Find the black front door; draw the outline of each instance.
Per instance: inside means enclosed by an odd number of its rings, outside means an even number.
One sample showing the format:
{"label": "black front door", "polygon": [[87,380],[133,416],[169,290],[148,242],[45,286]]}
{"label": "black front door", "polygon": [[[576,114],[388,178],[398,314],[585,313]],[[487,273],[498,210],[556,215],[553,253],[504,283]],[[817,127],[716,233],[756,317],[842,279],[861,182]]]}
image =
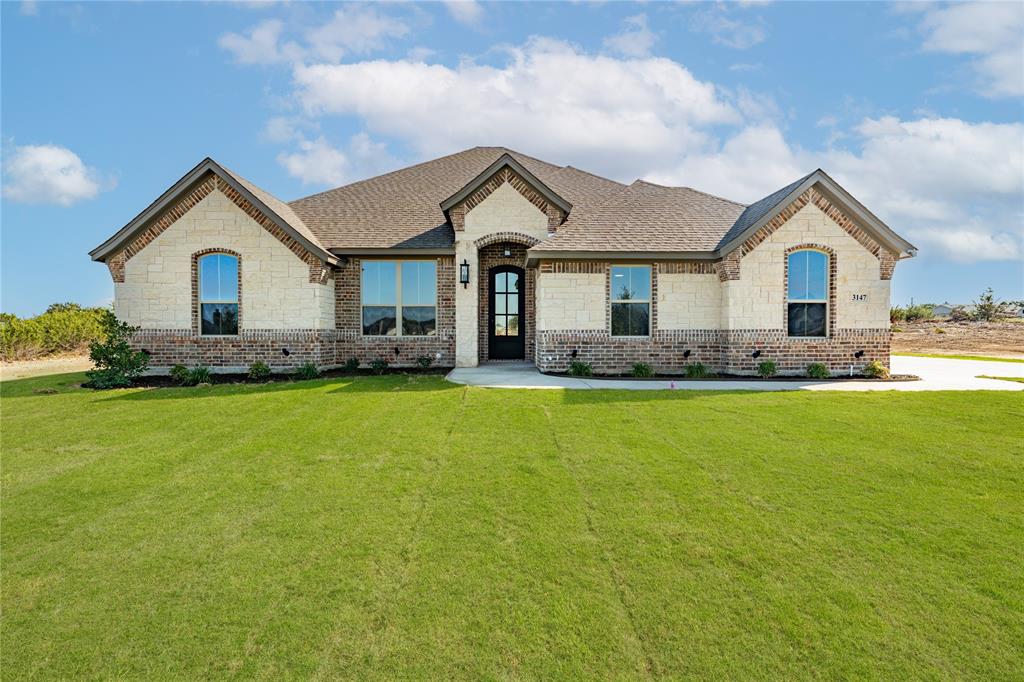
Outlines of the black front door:
{"label": "black front door", "polygon": [[490,359],[525,359],[525,339],[524,318],[522,314],[525,282],[523,269],[512,266],[498,266],[490,270],[489,279],[490,288],[489,325],[488,338]]}

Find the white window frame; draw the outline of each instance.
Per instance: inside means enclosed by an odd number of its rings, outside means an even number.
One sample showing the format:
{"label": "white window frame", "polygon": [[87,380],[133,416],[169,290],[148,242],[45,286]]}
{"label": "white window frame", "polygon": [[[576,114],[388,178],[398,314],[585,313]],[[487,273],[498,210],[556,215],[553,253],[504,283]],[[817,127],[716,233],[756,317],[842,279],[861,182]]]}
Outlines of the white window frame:
{"label": "white window frame", "polygon": [[[610,336],[614,338],[639,338],[651,338],[653,331],[653,320],[652,299],[620,299],[615,297],[613,274],[615,268],[646,268],[648,272],[649,283],[648,290],[653,296],[653,264],[633,263],[611,263],[608,270],[609,290],[608,328]],[[643,335],[632,334],[628,335],[616,335],[613,330],[613,307],[615,303],[646,304],[648,308],[648,333]]]}
{"label": "white window frame", "polygon": [[[197,285],[199,336],[231,338],[238,337],[241,331],[240,318],[241,309],[239,297],[240,285],[240,257],[234,254],[220,251],[215,251],[199,255],[196,262],[197,272]],[[210,300],[204,299],[202,294],[203,290],[202,283],[203,273],[202,260],[214,256],[233,258],[236,262],[236,295],[234,300]],[[202,333],[203,319],[203,304],[236,304],[236,325],[237,329],[235,334],[206,334]]]}
{"label": "white window frame", "polygon": [[[829,299],[831,270],[831,254],[821,249],[810,247],[794,249],[786,255],[786,270],[787,276],[785,284],[786,302],[786,328],[787,338],[796,340],[807,339],[811,340],[829,338],[831,308]],[[825,258],[824,287],[824,299],[789,299],[790,281],[792,277],[792,269],[789,262],[792,256],[802,252],[814,252],[822,254]],[[788,307],[791,303],[795,304],[806,303],[824,304],[825,308],[824,329],[824,334],[820,336],[793,336],[789,334],[789,311]]]}
{"label": "white window frame", "polygon": [[[411,258],[404,259],[363,259],[360,265],[360,318],[359,323],[361,336],[367,338],[384,339],[401,337],[416,339],[428,339],[437,337],[437,284],[438,269],[436,260],[423,258],[419,259]],[[363,309],[367,307],[390,307],[391,304],[367,304],[363,302],[362,265],[369,262],[380,263],[394,263],[396,274],[396,294],[394,307],[396,308],[396,334],[393,336],[377,334],[364,334]],[[434,301],[433,305],[415,304],[403,306],[402,299],[402,264],[408,262],[430,262],[435,264],[435,286]],[[404,307],[413,308],[426,308],[433,307],[435,311],[435,335],[415,334],[403,334],[403,311]]]}

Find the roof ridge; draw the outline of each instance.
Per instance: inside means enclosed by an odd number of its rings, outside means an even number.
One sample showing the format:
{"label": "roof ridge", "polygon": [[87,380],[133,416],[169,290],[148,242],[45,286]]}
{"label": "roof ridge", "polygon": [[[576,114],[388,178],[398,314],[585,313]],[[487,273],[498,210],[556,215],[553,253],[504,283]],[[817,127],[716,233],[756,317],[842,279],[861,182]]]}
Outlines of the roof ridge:
{"label": "roof ridge", "polygon": [[687,186],[680,186],[664,185],[659,183],[655,183],[642,179],[638,179],[633,184],[641,183],[666,189],[686,190],[698,194],[714,199],[722,201],[745,208],[749,205],[736,201]]}

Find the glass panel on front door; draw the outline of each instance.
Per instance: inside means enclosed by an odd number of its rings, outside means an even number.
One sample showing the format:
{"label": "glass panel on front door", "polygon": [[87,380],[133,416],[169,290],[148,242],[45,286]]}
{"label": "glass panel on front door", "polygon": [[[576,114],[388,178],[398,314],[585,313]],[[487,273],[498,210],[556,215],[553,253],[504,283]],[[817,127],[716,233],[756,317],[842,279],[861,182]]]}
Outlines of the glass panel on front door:
{"label": "glass panel on front door", "polygon": [[495,275],[495,283],[494,300],[495,306],[493,335],[498,336],[519,336],[519,309],[518,307],[520,279],[518,274],[513,272],[502,272]]}

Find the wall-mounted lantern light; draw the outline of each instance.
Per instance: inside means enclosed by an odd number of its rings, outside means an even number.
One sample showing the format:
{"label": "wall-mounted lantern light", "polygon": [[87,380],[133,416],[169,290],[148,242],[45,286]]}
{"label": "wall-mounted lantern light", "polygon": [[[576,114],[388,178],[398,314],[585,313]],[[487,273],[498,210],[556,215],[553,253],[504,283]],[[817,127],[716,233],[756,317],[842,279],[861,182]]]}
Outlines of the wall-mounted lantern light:
{"label": "wall-mounted lantern light", "polygon": [[469,275],[470,267],[468,261],[464,259],[463,263],[458,267],[460,267],[459,281],[466,289],[468,287],[469,279]]}

